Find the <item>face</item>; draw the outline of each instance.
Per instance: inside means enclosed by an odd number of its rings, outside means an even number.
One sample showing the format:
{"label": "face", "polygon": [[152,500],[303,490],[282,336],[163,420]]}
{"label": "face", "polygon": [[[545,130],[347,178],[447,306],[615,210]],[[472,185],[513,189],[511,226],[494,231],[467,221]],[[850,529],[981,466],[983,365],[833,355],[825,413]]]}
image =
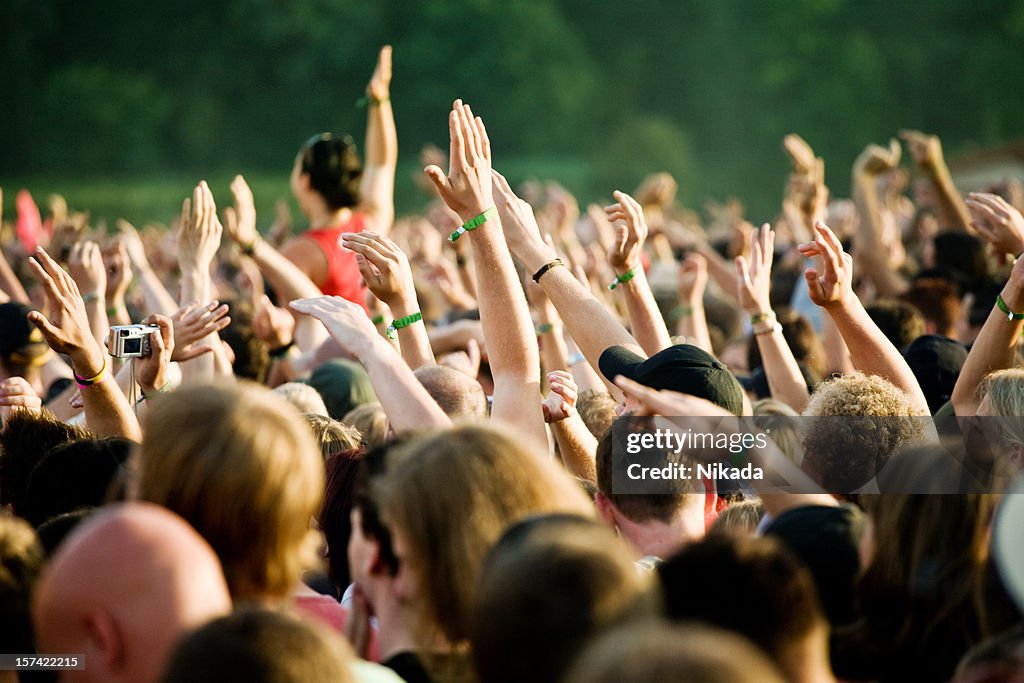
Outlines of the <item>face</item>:
{"label": "face", "polygon": [[290,176],[290,187],[293,194],[297,199],[301,199],[303,188],[301,180],[302,176],[301,169],[301,160],[297,157],[294,163]]}
{"label": "face", "polygon": [[351,533],[347,550],[347,554],[352,582],[366,594],[367,584],[370,574],[370,564],[376,551],[373,542],[362,533],[361,511],[357,508],[353,508],[350,513]]}

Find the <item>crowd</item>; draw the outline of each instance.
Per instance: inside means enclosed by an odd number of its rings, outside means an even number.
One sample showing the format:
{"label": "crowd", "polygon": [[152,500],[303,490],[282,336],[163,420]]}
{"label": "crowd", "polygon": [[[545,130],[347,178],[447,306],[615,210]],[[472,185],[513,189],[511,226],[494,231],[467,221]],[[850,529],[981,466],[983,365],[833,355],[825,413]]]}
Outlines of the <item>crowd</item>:
{"label": "crowd", "polygon": [[[55,198],[44,227],[33,233],[4,226],[0,274],[0,652],[77,663],[64,671],[0,670],[0,680],[161,681],[651,682],[1024,681],[1024,506],[1016,502],[1024,449],[1024,370],[1017,367],[1024,312],[1024,196],[1016,180],[963,196],[953,183],[937,137],[909,130],[885,146],[870,144],[854,162],[851,198],[840,199],[826,186],[823,160],[796,134],[782,143],[792,165],[776,220],[754,227],[737,201],[707,206],[704,215],[679,206],[672,177],[651,174],[632,195],[616,190],[611,205],[585,207],[557,183],[530,182],[515,190],[500,172],[483,119],[457,99],[449,113],[449,152],[429,151],[422,188],[432,196],[422,214],[395,218],[393,204],[397,138],[390,99],[391,53],[383,48],[367,88],[368,120],[362,160],[351,138],[320,134],[302,145],[291,171],[291,190],[310,229],[293,236],[287,217],[257,218],[251,190],[239,175],[226,201],[200,181],[171,229],[126,224],[110,236]],[[751,422],[771,439],[729,455],[731,468],[754,464],[769,473],[762,481],[673,478],[654,491],[628,492],[620,487],[621,433],[683,421],[712,433],[736,433]],[[680,471],[713,457],[704,448],[662,448],[657,456]]]}

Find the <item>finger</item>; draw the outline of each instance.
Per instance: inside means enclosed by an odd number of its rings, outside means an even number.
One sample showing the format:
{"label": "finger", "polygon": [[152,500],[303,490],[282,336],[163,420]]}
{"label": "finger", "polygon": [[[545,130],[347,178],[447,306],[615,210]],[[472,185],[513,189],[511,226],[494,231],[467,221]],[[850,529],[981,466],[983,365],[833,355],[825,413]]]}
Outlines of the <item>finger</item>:
{"label": "finger", "polygon": [[449,188],[448,180],[444,172],[437,165],[430,165],[425,168],[424,172],[428,178],[433,184],[439,195],[443,198],[448,194]]}
{"label": "finger", "polygon": [[497,171],[492,169],[492,175],[494,178],[498,187],[503,194],[514,197],[516,196],[514,192],[511,188],[506,178],[502,174]]}
{"label": "finger", "polygon": [[47,301],[53,310],[61,306],[60,294],[53,279],[34,257],[30,257],[28,262],[32,270],[43,286]]}
{"label": "finger", "polygon": [[747,292],[752,292],[754,288],[751,279],[748,265],[744,256],[740,255],[735,258],[735,263],[738,279],[741,287],[746,289]]}
{"label": "finger", "polygon": [[841,242],[832,230],[822,221],[816,221],[815,226],[817,233],[821,235],[837,255],[842,254],[844,250]]}
{"label": "finger", "polygon": [[79,409],[84,408],[84,401],[79,390],[76,390],[74,394],[69,398],[69,404],[72,408]]}
{"label": "finger", "polygon": [[481,147],[484,158],[489,162],[491,161],[491,145],[482,118],[477,115],[475,121],[478,137],[481,143]]}
{"label": "finger", "polygon": [[466,142],[462,133],[460,117],[461,101],[457,99],[449,116],[450,150],[450,166],[453,171],[457,168],[461,169],[468,166],[468,162],[466,148]]}
{"label": "finger", "polygon": [[62,293],[66,292],[67,280],[71,279],[67,272],[41,247],[37,247],[36,252],[36,260],[50,277],[55,287]]}
{"label": "finger", "polygon": [[467,145],[468,150],[471,154],[471,158],[476,159],[483,159],[482,144],[479,138],[474,122],[474,116],[469,105],[464,103],[460,112],[460,122]]}
{"label": "finger", "polygon": [[52,325],[41,313],[34,311],[28,314],[29,319],[42,333],[49,343],[51,339],[56,340],[60,339],[60,330]]}

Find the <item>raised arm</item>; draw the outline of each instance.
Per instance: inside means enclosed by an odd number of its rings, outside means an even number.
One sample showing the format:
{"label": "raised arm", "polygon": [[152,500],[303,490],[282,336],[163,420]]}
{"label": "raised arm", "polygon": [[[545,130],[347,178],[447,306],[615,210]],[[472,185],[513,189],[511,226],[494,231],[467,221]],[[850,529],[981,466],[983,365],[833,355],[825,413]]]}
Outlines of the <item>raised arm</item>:
{"label": "raised arm", "polygon": [[617,190],[614,194],[617,203],[605,208],[610,222],[621,221],[616,227],[613,243],[608,252],[608,261],[617,278],[608,287],[623,291],[634,337],[649,356],[671,345],[668,329],[653,296],[641,261],[641,257],[648,230],[641,206],[630,196]]}
{"label": "raised arm", "polygon": [[820,272],[815,268],[808,268],[805,273],[810,298],[816,304],[824,308],[833,321],[848,346],[854,366],[866,374],[879,376],[889,381],[909,395],[923,415],[930,414],[925,397],[913,373],[903,357],[872,320],[852,288],[852,257],[844,251],[840,241],[826,225],[819,221],[815,227],[817,235],[815,242],[800,244],[799,249],[805,257],[821,256],[824,265]]}
{"label": "raised arm", "polygon": [[423,387],[392,345],[379,335],[363,309],[358,305],[338,297],[320,297],[290,302],[292,309],[320,320],[333,338],[345,352],[354,356],[365,368],[381,404],[396,432],[428,428],[450,426],[450,420]]}
{"label": "raised arm", "polygon": [[909,153],[925,176],[934,186],[938,196],[940,225],[940,229],[952,229],[970,232],[970,217],[963,199],[954,184],[944,157],[940,139],[936,136],[912,130],[903,130],[900,134],[907,146]]}
{"label": "raised arm", "polygon": [[131,319],[126,306],[125,297],[132,280],[132,270],[126,243],[123,238],[116,238],[103,252],[103,264],[107,272],[106,285],[106,298],[107,314],[110,325],[126,325],[131,324]]}
{"label": "raised arm", "polygon": [[106,306],[106,274],[99,245],[91,241],[78,241],[73,245],[68,258],[68,269],[82,295],[89,322],[89,326],[98,344],[104,345],[109,328]]}
{"label": "raised arm", "polygon": [[880,295],[889,297],[899,295],[907,289],[907,283],[889,264],[889,249],[883,240],[883,207],[878,194],[878,177],[895,169],[899,164],[901,152],[898,142],[893,138],[886,149],[872,143],[856,159],[852,172],[852,197],[860,219],[855,245],[859,267],[862,267]]}
{"label": "raised arm", "polygon": [[121,236],[121,243],[125,247],[131,266],[136,274],[144,296],[146,310],[163,315],[170,316],[177,310],[178,305],[152,268],[146,254],[145,247],[134,226],[124,220],[118,220],[117,226]]}
{"label": "raised arm", "polygon": [[360,188],[361,198],[359,210],[370,215],[378,232],[385,234],[389,232],[394,221],[394,183],[398,152],[397,136],[390,96],[390,83],[392,74],[391,45],[381,48],[376,66],[366,90],[368,114],[363,175]]}
{"label": "raised arm", "polygon": [[709,353],[714,354],[705,312],[703,300],[708,280],[708,269],[707,260],[698,253],[691,253],[679,264],[677,286],[679,298],[678,305],[678,319],[676,325],[676,333]]}
{"label": "raised arm", "polygon": [[551,390],[542,405],[545,419],[551,427],[559,447],[559,452],[564,465],[569,472],[588,481],[596,482],[596,458],[597,440],[589,430],[575,407],[578,395],[576,386],[570,373],[562,371],[548,372],[548,380]]}
{"label": "raised arm", "polygon": [[53,349],[70,357],[82,394],[87,424],[99,436],[121,436],[137,441],[141,441],[141,431],[137,420],[124,395],[113,380],[109,359],[106,351],[91,334],[85,304],[74,280],[41,248],[37,248],[35,257],[30,260],[30,265],[44,289],[49,309],[48,317],[37,311],[29,314],[30,321],[38,328]]}
{"label": "raised arm", "polygon": [[764,224],[753,236],[752,252],[750,262],[741,255],[736,258],[739,298],[741,306],[746,314],[750,316],[753,334],[762,358],[762,363],[772,397],[786,403],[799,412],[804,409],[809,399],[809,394],[795,357],[790,349],[770,304],[771,269],[774,252],[774,233],[768,224]]}
{"label": "raised arm", "polygon": [[[976,415],[979,403],[977,393],[978,385],[989,372],[1014,367],[1016,349],[1024,326],[1024,259],[1018,258],[1014,264],[1009,277],[973,345],[958,378],[951,398],[956,415],[963,417]],[[983,235],[996,233],[1001,230],[1002,216],[1004,211],[1010,225],[1024,226],[1024,220],[1019,212],[1008,204],[1000,207],[1000,215],[981,210],[978,198],[973,197],[970,205],[975,222],[979,224],[979,233]]]}
{"label": "raised arm", "polygon": [[438,166],[428,166],[426,172],[443,200],[467,224],[480,224],[460,235],[456,230],[451,239],[469,239],[477,278],[480,315],[494,383],[492,417],[510,425],[539,444],[548,444],[538,401],[540,390],[539,353],[528,304],[502,233],[502,222],[496,210],[492,192],[491,148],[483,122],[462,101],[455,101],[449,120],[451,144],[449,159],[450,167],[447,177]]}

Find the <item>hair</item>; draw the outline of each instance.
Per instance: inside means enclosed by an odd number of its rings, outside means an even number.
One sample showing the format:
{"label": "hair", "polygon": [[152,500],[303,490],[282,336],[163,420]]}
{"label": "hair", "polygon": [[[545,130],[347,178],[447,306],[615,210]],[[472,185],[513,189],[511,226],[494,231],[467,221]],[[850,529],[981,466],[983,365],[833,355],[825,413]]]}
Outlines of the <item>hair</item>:
{"label": "hair", "polygon": [[869,316],[894,346],[901,351],[916,339],[926,333],[926,322],[923,313],[915,305],[898,299],[877,299],[866,307]]}
{"label": "hair", "polygon": [[[642,493],[615,493],[613,483],[615,466],[613,429],[608,429],[599,441],[596,456],[597,489],[627,518],[638,523],[655,520],[668,523],[672,521],[680,510],[695,502],[698,498],[702,501],[705,490],[701,481],[676,478],[660,481],[658,494]],[[693,465],[693,458],[687,453],[667,449],[663,455],[666,463],[672,463]]]}
{"label": "hair", "polygon": [[488,555],[483,568],[471,634],[472,654],[481,683],[511,683],[528,680],[540,683],[557,683],[588,640],[611,627],[655,612],[649,573],[638,572],[626,549],[606,526],[593,519],[561,514],[533,517],[510,527]]}
{"label": "hair", "polygon": [[421,384],[440,407],[450,418],[465,417],[485,417],[487,413],[487,399],[483,389],[479,382],[462,372],[449,367],[438,365],[431,365],[417,368],[414,374]]}
{"label": "hair", "polygon": [[30,617],[30,594],[42,570],[44,559],[43,551],[31,527],[22,520],[12,517],[0,517],[0,650],[13,653],[30,653],[35,651],[32,621]]}
{"label": "hair", "polygon": [[784,680],[770,661],[756,648],[739,636],[719,629],[667,624],[653,620],[616,629],[592,641],[579,656],[565,679],[565,683],[620,683],[625,680],[634,683],[665,683],[669,681],[691,681],[703,683],[780,683]]}
{"label": "hair", "polygon": [[828,628],[813,578],[807,568],[777,539],[766,537],[744,537],[716,534],[689,545],[658,567],[668,616],[674,620],[703,622],[744,636],[763,649],[785,674],[793,672],[805,654],[804,643],[816,630]]}
{"label": "hair", "polygon": [[374,495],[382,518],[396,540],[404,542],[407,556],[402,558],[418,581],[423,603],[419,605],[424,644],[434,644],[437,631],[453,644],[467,639],[480,571],[485,555],[509,525],[530,515],[547,512],[570,512],[593,515],[593,507],[574,483],[553,461],[526,450],[521,441],[487,425],[462,425],[447,431],[428,434],[388,453],[385,474],[376,479]]}
{"label": "hair", "polygon": [[613,424],[615,417],[616,402],[607,391],[589,389],[580,393],[577,399],[576,408],[585,425],[595,438],[600,439]]}
{"label": "hair", "polygon": [[788,405],[775,399],[762,399],[753,403],[752,408],[753,422],[761,430],[766,433],[769,437],[790,461],[799,466],[803,460],[804,454],[803,435],[799,427],[798,413]]}
{"label": "hair", "polygon": [[946,278],[954,283],[956,288],[961,290],[970,289],[988,278],[988,262],[985,252],[985,243],[976,236],[962,232],[948,231],[935,235],[933,239],[935,272],[943,274]]}
{"label": "hair", "polygon": [[719,514],[709,529],[709,533],[719,533],[746,536],[754,535],[758,526],[765,512],[764,505],[760,499],[735,501]]}
{"label": "hair", "polygon": [[909,289],[900,297],[902,301],[918,309],[926,321],[933,324],[935,329],[935,334],[950,337],[955,336],[956,323],[960,313],[961,298],[955,285],[949,281],[941,278],[931,277],[925,277],[914,281]]}
{"label": "hair", "polygon": [[59,444],[93,437],[92,433],[84,427],[64,423],[46,409],[36,412],[25,410],[14,410],[4,422],[0,435],[0,504],[10,504],[17,515],[24,506],[26,489],[31,471],[48,451]]}
{"label": "hair", "polygon": [[299,382],[287,382],[272,389],[275,393],[279,394],[295,407],[300,413],[323,416],[327,416],[328,412],[322,397],[312,386]]}
{"label": "hair", "polygon": [[[810,372],[813,382],[819,381],[824,376],[826,359],[823,345],[819,336],[807,318],[794,310],[783,309],[778,312],[777,317],[778,322],[782,327],[782,333],[796,360],[805,365]],[[748,359],[748,369],[752,371],[763,365],[759,349],[751,336],[747,346]]]}
{"label": "hair", "polygon": [[838,493],[851,493],[871,480],[896,452],[912,445],[923,438],[926,421],[920,418],[926,414],[915,408],[906,394],[885,379],[857,372],[824,382],[813,394],[804,414],[814,417],[806,426],[804,441],[805,455],[800,466],[827,491]]}
{"label": "hair", "polygon": [[219,333],[224,342],[228,344],[234,356],[232,370],[236,376],[262,384],[270,371],[271,361],[267,344],[256,336],[253,330],[253,311],[251,305],[236,301],[231,303],[230,324]]}
{"label": "hair", "polygon": [[350,515],[354,502],[357,479],[361,461],[365,453],[363,448],[351,448],[334,453],[326,457],[325,462],[326,475],[323,501],[318,517],[318,524],[327,544],[328,576],[335,588],[343,592],[351,581],[347,550],[352,530]]}
{"label": "hair", "polygon": [[52,517],[84,507],[97,507],[118,497],[110,495],[121,477],[135,442],[117,436],[100,439],[85,439],[58,445],[49,451],[32,471],[27,484],[23,517],[36,528]]}
{"label": "hair", "polygon": [[380,403],[368,403],[359,406],[346,413],[340,421],[356,429],[360,432],[363,444],[368,447],[375,447],[383,445],[389,439],[390,429],[390,423]]}
{"label": "hair", "polygon": [[232,385],[200,385],[183,388],[156,399],[146,419],[145,438],[140,451],[139,498],[162,505],[184,517],[210,544],[221,560],[231,593],[235,600],[287,596],[312,558],[310,521],[319,508],[324,482],[322,459],[309,429],[295,410],[267,389],[246,382]]}
{"label": "hair", "polygon": [[321,196],[330,209],[334,210],[357,205],[360,199],[360,185],[362,178],[362,166],[354,143],[349,136],[335,137],[328,132],[311,137],[298,152],[300,173],[309,177],[310,188]]}
{"label": "hair", "polygon": [[[994,416],[1013,417],[1024,417],[1024,369],[1018,368],[1012,368],[992,372],[985,376],[978,388],[978,396],[983,397],[989,397],[990,414]],[[1020,435],[1020,441],[1024,444],[1024,435]]]}
{"label": "hair", "polygon": [[309,426],[320,448],[322,456],[326,460],[333,455],[359,448],[362,444],[362,436],[358,429],[323,415],[313,414],[304,414],[304,419]]}
{"label": "hair", "polygon": [[245,681],[249,683],[350,683],[356,679],[349,667],[354,656],[348,644],[340,637],[317,624],[306,622],[285,613],[249,608],[245,608],[209,622],[188,635],[178,644],[162,679],[163,683],[212,683],[226,680]]}

